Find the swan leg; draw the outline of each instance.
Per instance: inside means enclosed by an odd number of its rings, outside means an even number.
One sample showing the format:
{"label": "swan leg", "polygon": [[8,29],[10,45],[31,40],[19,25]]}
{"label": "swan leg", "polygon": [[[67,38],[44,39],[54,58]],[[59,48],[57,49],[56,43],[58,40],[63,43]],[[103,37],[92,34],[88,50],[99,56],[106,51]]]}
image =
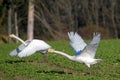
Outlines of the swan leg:
{"label": "swan leg", "polygon": [[96,63],[94,66],[95,69],[100,70],[100,68]]}
{"label": "swan leg", "polygon": [[44,62],[47,62],[46,58],[46,54],[48,53],[44,53],[43,56]]}
{"label": "swan leg", "polygon": [[88,68],[88,74],[91,75],[92,73],[92,72],[91,68]]}
{"label": "swan leg", "polygon": [[47,52],[46,53],[42,53],[44,62],[47,62],[46,56]]}
{"label": "swan leg", "polygon": [[19,61],[22,62],[27,62],[23,59],[25,58],[19,58]]}

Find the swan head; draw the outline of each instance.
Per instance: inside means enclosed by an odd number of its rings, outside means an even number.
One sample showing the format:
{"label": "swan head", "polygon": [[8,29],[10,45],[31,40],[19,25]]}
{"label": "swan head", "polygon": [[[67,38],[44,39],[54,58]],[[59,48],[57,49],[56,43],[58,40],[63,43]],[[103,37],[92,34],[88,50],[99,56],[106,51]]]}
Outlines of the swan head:
{"label": "swan head", "polygon": [[9,37],[14,38],[16,36],[14,34],[10,34]]}
{"label": "swan head", "polygon": [[48,52],[52,53],[53,52],[56,50],[52,49],[48,49]]}

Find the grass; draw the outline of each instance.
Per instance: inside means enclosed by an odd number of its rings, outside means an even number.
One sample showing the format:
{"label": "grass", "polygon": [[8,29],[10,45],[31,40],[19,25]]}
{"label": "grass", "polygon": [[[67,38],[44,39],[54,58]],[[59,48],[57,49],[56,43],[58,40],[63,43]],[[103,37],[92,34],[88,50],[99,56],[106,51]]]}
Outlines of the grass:
{"label": "grass", "polygon": [[[90,69],[91,69],[92,73],[91,74],[87,74],[88,72],[88,67],[83,64],[71,61],[68,59],[60,55],[52,53],[48,53],[47,58],[47,62],[44,62],[41,54],[37,53],[32,55],[33,56],[26,57],[21,59],[16,56],[14,57],[9,56],[9,52],[11,51],[19,45],[20,44],[12,44],[14,43],[8,44],[0,44],[0,80],[57,80],[55,79],[64,80],[119,80],[120,78],[120,40],[102,40],[100,43],[100,44],[97,51],[96,58],[100,58],[104,60],[96,65],[92,65]],[[68,41],[50,41],[46,43],[48,43],[55,49],[66,52],[67,53],[71,55],[73,55],[73,51],[71,47],[70,46]],[[96,69],[96,67],[94,66],[98,66],[99,68],[100,69]]]}

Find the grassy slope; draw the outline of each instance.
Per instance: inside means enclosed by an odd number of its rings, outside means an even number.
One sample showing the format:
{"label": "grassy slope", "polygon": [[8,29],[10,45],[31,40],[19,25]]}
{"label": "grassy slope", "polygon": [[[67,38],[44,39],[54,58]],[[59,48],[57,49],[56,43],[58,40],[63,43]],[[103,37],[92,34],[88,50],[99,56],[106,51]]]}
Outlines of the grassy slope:
{"label": "grassy slope", "polygon": [[[13,57],[9,56],[9,52],[13,50],[19,44],[0,44],[0,80],[14,80],[12,79],[19,80],[57,80],[55,79],[64,80],[118,80],[120,77],[120,40],[102,40],[100,43],[100,44],[97,51],[96,58],[100,58],[104,60],[96,65],[97,66],[99,67],[99,69],[95,67],[95,65],[92,65],[90,69],[91,69],[92,73],[87,75],[88,69],[85,65],[77,63],[78,62],[73,62],[62,56],[57,54],[52,53],[48,53],[47,58],[47,62],[44,62],[41,54],[37,53],[33,55],[28,57],[22,58],[22,60],[17,57]],[[71,55],[73,55],[73,51],[69,44],[69,42],[65,41],[54,41],[56,42],[51,41],[49,42],[48,42],[52,47],[58,50],[63,51]]]}

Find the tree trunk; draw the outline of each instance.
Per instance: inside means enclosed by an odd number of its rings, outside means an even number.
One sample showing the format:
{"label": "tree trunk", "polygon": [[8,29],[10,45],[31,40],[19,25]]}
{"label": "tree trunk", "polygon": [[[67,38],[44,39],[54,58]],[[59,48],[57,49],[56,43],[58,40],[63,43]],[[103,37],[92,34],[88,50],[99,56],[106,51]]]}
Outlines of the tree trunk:
{"label": "tree trunk", "polygon": [[[11,33],[11,11],[12,13],[11,6],[8,11],[8,35],[12,34]],[[10,43],[11,42],[11,38],[8,38],[8,42]]]}
{"label": "tree trunk", "polygon": [[95,0],[94,5],[94,10],[95,8],[94,12],[95,10],[95,16],[94,14],[95,18],[95,23],[98,27],[99,26],[98,13],[98,9],[99,5],[98,0]]}
{"label": "tree trunk", "polygon": [[29,4],[28,17],[28,21],[27,32],[27,36],[28,40],[32,40],[34,35],[34,5],[32,1],[33,0],[29,0]]}
{"label": "tree trunk", "polygon": [[114,19],[115,15],[115,10],[114,10],[116,2],[115,0],[111,0],[111,5],[112,3],[111,8],[111,12],[112,16],[111,14],[113,26],[115,35],[115,38],[118,39],[118,33],[116,24]]}
{"label": "tree trunk", "polygon": [[[16,34],[15,32],[16,36],[19,36],[18,30],[17,19],[17,12],[15,10],[15,30]],[[16,40],[16,43],[18,43],[18,40]]]}

